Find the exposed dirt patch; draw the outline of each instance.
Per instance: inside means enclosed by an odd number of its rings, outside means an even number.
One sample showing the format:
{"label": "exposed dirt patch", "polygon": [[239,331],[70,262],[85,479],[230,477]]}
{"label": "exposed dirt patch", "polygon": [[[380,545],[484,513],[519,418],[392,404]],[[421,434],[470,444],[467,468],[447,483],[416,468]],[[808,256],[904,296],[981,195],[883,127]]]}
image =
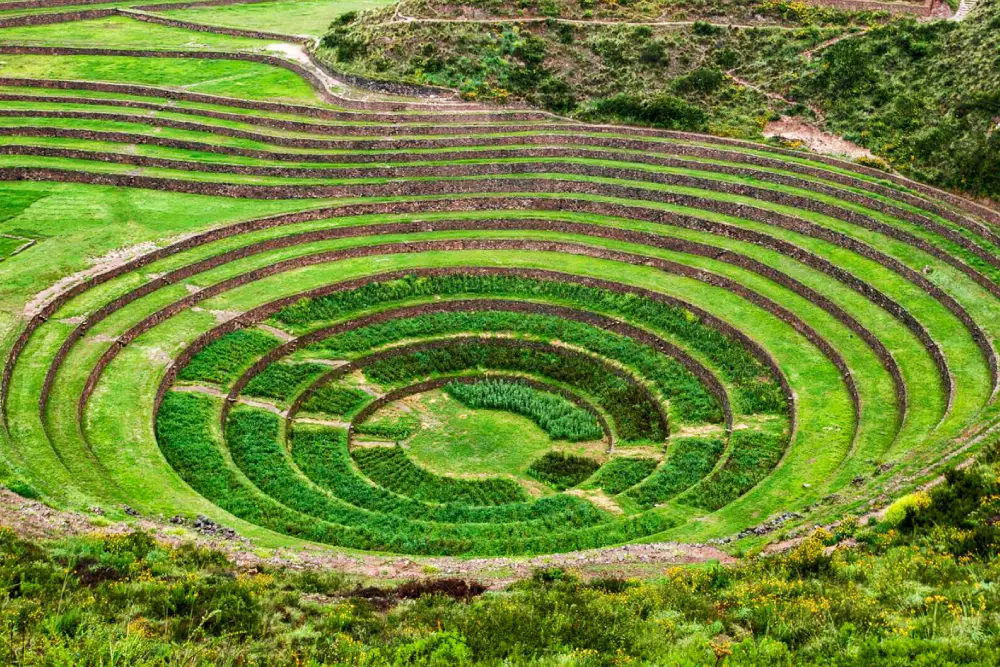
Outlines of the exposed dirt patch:
{"label": "exposed dirt patch", "polygon": [[870,158],[875,158],[874,154],[860,146],[835,135],[823,131],[799,118],[783,117],[779,121],[769,122],[762,133],[766,137],[777,137],[789,141],[799,141],[813,151],[823,154],[835,156],[844,156],[854,159],[863,157]]}
{"label": "exposed dirt patch", "polygon": [[147,242],[115,250],[100,258],[94,259],[90,267],[84,270],[63,278],[36,295],[25,305],[24,315],[29,318],[33,317],[41,311],[48,302],[74,285],[87,279],[119,266],[156,249],[157,245],[151,242]]}

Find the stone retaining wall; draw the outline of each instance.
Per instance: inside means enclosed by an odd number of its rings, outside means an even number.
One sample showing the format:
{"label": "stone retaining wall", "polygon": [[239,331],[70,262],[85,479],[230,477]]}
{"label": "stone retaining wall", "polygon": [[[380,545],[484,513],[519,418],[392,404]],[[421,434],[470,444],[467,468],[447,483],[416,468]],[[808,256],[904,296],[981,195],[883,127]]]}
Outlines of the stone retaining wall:
{"label": "stone retaining wall", "polygon": [[33,14],[0,18],[0,29],[5,28],[40,25],[44,25],[97,19],[109,17],[118,14],[116,9],[94,9],[77,11],[40,14]]}

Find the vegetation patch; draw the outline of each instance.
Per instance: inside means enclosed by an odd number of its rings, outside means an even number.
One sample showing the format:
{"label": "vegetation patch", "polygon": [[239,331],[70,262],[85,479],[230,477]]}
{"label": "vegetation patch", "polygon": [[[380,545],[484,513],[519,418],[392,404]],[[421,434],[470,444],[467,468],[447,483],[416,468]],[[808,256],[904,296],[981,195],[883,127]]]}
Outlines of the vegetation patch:
{"label": "vegetation patch", "polygon": [[501,505],[514,502],[521,502],[527,499],[523,490],[516,482],[506,479],[488,479],[474,480],[449,477],[433,474],[416,465],[411,461],[401,446],[356,448],[351,454],[363,473],[378,484],[392,491],[420,500],[442,504],[453,503],[472,505]]}
{"label": "vegetation patch", "polygon": [[650,508],[673,498],[705,477],[713,468],[725,449],[725,443],[719,439],[687,438],[675,438],[670,441],[667,460],[650,476],[643,483],[628,490],[625,495],[637,502],[641,507]]}
{"label": "vegetation patch", "polygon": [[722,467],[684,496],[681,501],[704,509],[713,510],[723,507],[745,493],[767,476],[781,458],[787,444],[786,437],[759,431],[737,430],[730,437],[728,458]]}
{"label": "vegetation patch", "polygon": [[617,495],[634,486],[650,475],[659,464],[656,459],[624,456],[616,456],[601,466],[599,470],[585,483],[584,488],[598,488],[610,495]]}
{"label": "vegetation patch", "polygon": [[288,402],[311,382],[327,371],[328,367],[319,364],[303,363],[276,363],[268,366],[264,371],[257,375],[247,384],[242,393],[249,396],[275,399],[282,402]]}
{"label": "vegetation patch", "polygon": [[178,375],[178,380],[190,382],[206,382],[226,386],[236,379],[253,364],[256,359],[278,346],[280,342],[275,338],[261,331],[249,329],[240,329],[223,336],[195,354]]}
{"label": "vegetation patch", "polygon": [[527,471],[528,475],[540,481],[557,490],[564,490],[579,484],[595,473],[602,466],[599,462],[590,458],[557,452],[550,452],[533,462]]}
{"label": "vegetation patch", "polygon": [[307,412],[319,413],[337,417],[348,417],[372,399],[371,395],[360,389],[349,387],[333,385],[324,385],[317,388],[306,400],[302,405],[302,409]]}
{"label": "vegetation patch", "polygon": [[604,436],[596,417],[590,412],[555,394],[547,393],[521,383],[486,379],[475,383],[452,382],[443,387],[449,394],[470,408],[503,410],[529,417],[554,439],[571,441],[594,440]]}

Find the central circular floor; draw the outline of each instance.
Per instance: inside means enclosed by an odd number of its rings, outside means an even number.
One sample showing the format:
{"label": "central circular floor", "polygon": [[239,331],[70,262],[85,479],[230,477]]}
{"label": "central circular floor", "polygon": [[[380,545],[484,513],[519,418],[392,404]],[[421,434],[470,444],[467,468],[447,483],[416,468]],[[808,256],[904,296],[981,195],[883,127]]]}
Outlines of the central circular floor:
{"label": "central circular floor", "polygon": [[449,475],[512,475],[523,477],[533,462],[553,449],[580,454],[600,455],[607,447],[602,441],[575,443],[555,440],[529,418],[506,411],[489,409],[471,409],[441,390],[434,390],[407,397],[385,407],[371,417],[370,422],[392,422],[409,425],[416,430],[402,442],[409,457],[417,464],[435,473]]}

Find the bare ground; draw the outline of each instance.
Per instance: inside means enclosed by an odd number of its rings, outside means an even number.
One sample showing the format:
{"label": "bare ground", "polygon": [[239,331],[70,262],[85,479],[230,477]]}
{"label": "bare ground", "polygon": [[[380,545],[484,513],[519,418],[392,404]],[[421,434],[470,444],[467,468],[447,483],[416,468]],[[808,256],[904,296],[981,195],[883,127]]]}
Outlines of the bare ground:
{"label": "bare ground", "polygon": [[875,158],[874,154],[860,146],[835,135],[824,131],[798,118],[788,117],[782,117],[780,121],[769,122],[766,126],[763,133],[764,137],[778,137],[791,141],[800,141],[811,150],[818,153],[834,156],[846,156],[852,159],[863,157],[868,158]]}

